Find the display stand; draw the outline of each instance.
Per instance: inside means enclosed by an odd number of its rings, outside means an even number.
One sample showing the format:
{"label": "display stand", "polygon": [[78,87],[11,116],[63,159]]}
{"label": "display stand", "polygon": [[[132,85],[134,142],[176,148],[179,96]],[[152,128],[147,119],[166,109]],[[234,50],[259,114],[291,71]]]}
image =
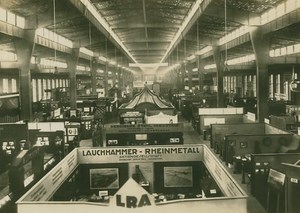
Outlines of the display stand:
{"label": "display stand", "polygon": [[267,212],[272,213],[279,213],[284,212],[285,206],[285,183],[286,175],[283,173],[273,169],[270,169],[268,179],[268,185],[267,204],[267,209],[266,207]]}
{"label": "display stand", "polygon": [[300,170],[299,159],[295,164],[289,163],[283,163],[284,169],[285,167],[286,181],[286,212],[299,212],[300,206],[299,198],[300,196]]}

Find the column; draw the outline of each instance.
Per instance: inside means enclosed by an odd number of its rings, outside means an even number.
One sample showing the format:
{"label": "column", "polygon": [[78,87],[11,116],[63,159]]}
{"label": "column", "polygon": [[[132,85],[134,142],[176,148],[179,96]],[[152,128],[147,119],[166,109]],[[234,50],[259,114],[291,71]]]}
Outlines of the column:
{"label": "column", "polygon": [[17,57],[17,65],[20,72],[19,77],[20,75],[20,94],[21,108],[20,119],[25,121],[32,121],[32,92],[31,81],[30,62],[34,47],[35,30],[26,30],[25,33],[24,39],[19,39],[17,38],[14,40]]}
{"label": "column", "polygon": [[108,82],[107,84],[108,80],[108,62],[105,62],[104,77],[104,87],[105,95],[108,96]]}
{"label": "column", "polygon": [[203,92],[204,80],[204,62],[201,58],[200,60],[200,56],[198,56],[197,59],[198,74],[199,82],[199,91],[202,92]]}
{"label": "column", "polygon": [[97,94],[97,90],[96,92],[97,89],[96,87],[97,81],[97,72],[98,66],[97,61],[94,57],[92,60],[91,75],[92,90],[92,94],[95,95]]}
{"label": "column", "polygon": [[77,88],[76,73],[77,63],[79,55],[79,48],[73,48],[71,54],[67,56],[67,63],[69,72],[70,82],[70,108],[73,109],[77,109],[77,102],[76,104],[77,96]]}
{"label": "column", "polygon": [[192,72],[193,66],[193,64],[192,63],[188,63],[187,61],[186,68],[188,80],[188,85],[189,89],[192,89],[193,85],[192,78],[192,74],[193,70]]}
{"label": "column", "polygon": [[261,28],[257,27],[253,27],[251,31],[250,32],[250,36],[256,60],[256,76],[257,81],[256,85],[257,91],[257,120],[260,122],[264,122],[264,118],[267,118],[269,114],[268,100],[269,86],[268,81],[269,83],[268,72],[269,53],[270,47],[270,37],[265,35],[263,35]]}
{"label": "column", "polygon": [[219,46],[215,46],[214,48],[213,46],[213,55],[216,66],[217,72],[217,107],[224,107],[224,101],[223,84],[223,80],[224,62],[224,58],[221,53],[220,48]]}

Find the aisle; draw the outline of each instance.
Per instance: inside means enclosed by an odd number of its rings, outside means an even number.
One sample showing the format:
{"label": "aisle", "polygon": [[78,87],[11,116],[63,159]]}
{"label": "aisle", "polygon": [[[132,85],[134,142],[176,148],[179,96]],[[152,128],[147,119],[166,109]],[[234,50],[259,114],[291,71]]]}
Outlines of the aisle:
{"label": "aisle", "polygon": [[[220,160],[219,156],[215,153],[216,156],[220,161],[226,169],[232,176],[241,187],[247,194],[248,195],[247,204],[247,212],[250,213],[266,213],[266,211],[256,199],[251,195],[250,190],[250,185],[248,184],[249,180],[247,180],[247,184],[242,184],[242,175],[240,174],[233,174],[233,169],[228,168],[223,161]],[[203,136],[198,134],[193,128],[191,124],[182,118],[178,120],[183,123],[184,144],[206,144],[210,149],[210,141],[206,140],[203,140]],[[214,153],[213,149],[212,151],[211,149],[212,153]]]}

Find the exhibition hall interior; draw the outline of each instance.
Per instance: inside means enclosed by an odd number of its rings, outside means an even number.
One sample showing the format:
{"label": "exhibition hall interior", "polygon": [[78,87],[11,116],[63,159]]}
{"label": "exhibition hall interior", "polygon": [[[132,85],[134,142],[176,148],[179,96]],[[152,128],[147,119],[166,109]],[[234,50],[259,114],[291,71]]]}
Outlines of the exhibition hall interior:
{"label": "exhibition hall interior", "polygon": [[83,213],[88,212],[122,213],[133,212],[156,213],[171,212],[265,213],[298,213],[300,206],[300,0],[54,0],[0,0],[0,213],[57,212]]}

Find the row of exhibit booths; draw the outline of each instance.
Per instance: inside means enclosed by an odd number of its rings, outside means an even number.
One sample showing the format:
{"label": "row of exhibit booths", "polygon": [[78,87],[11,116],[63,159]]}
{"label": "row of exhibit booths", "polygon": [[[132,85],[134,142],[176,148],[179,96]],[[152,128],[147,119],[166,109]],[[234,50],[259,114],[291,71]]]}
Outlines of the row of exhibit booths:
{"label": "row of exhibit booths", "polygon": [[181,145],[177,146],[158,146],[136,147],[76,148],[68,155],[53,169],[16,202],[18,213],[32,212],[38,209],[42,212],[50,212],[54,211],[63,212],[130,212],[134,211],[141,212],[199,212],[232,212],[247,213],[247,196],[206,145]]}
{"label": "row of exhibit booths", "polygon": [[[257,102],[257,98],[255,97],[234,97],[231,101],[227,100],[227,102],[225,106],[228,105],[234,107],[240,107],[244,108],[245,113],[249,112],[254,113],[257,111],[257,106],[256,108]],[[289,112],[287,111],[291,111],[295,110],[295,106],[294,105],[290,105],[290,102],[288,101],[276,100],[269,99],[267,103],[268,104],[269,114],[279,116],[284,115]]]}
{"label": "row of exhibit booths", "polygon": [[242,123],[228,124],[211,124],[211,131],[210,146],[216,153],[220,154],[220,157],[228,166],[233,167],[233,173],[241,173],[242,177],[242,183],[247,183],[251,185],[251,192],[268,212],[294,212],[292,211],[283,211],[283,208],[287,208],[287,200],[281,200],[281,204],[275,205],[280,201],[278,200],[274,199],[274,195],[270,188],[269,180],[272,170],[283,172],[282,163],[293,163],[300,159],[300,137],[290,132],[285,131],[265,123]]}
{"label": "row of exhibit booths", "polygon": [[76,110],[70,110],[70,103],[62,105],[59,101],[55,101],[51,99],[47,100],[43,100],[38,102],[33,103],[33,107],[34,119],[32,120],[41,121],[50,121],[53,119],[66,119],[78,117],[88,115],[94,115],[99,122],[103,123],[105,119],[108,120],[107,116],[109,116],[108,114],[112,112],[113,98],[103,97],[99,98],[95,96],[81,96],[77,98],[76,104],[77,106]]}
{"label": "row of exhibit booths", "polygon": [[79,131],[78,138],[83,139],[93,139],[95,146],[98,146],[103,142],[96,138],[101,134],[101,127],[111,118],[108,118],[111,111],[111,99],[103,97],[104,98],[99,98],[92,96],[86,96],[85,98],[81,97],[80,100],[77,100],[77,109],[70,109],[69,107],[62,109],[58,109],[57,116],[52,116],[48,118],[48,122],[57,122],[72,123],[76,123],[80,125]]}
{"label": "row of exhibit booths", "polygon": [[61,123],[59,122],[46,122],[44,123],[14,123],[0,124],[1,133],[1,137],[0,141],[1,145],[0,156],[0,177],[1,181],[0,188],[0,204],[1,202],[0,211],[9,212],[6,208],[11,208],[11,202],[15,201],[35,183],[39,180],[63,158],[71,150],[70,141],[74,142],[74,139],[78,133],[78,125]]}
{"label": "row of exhibit booths", "polygon": [[[190,111],[192,115],[191,119],[192,125],[196,131],[200,134],[206,133],[212,123],[240,123],[251,122],[255,121],[256,113],[256,99],[252,98],[235,98],[233,104],[227,108],[207,108],[201,103],[196,102],[192,102]],[[300,106],[291,105],[287,105],[287,103],[282,101],[268,101],[269,111],[272,116],[270,118],[270,122],[280,128],[296,132],[298,127],[300,110]]]}

